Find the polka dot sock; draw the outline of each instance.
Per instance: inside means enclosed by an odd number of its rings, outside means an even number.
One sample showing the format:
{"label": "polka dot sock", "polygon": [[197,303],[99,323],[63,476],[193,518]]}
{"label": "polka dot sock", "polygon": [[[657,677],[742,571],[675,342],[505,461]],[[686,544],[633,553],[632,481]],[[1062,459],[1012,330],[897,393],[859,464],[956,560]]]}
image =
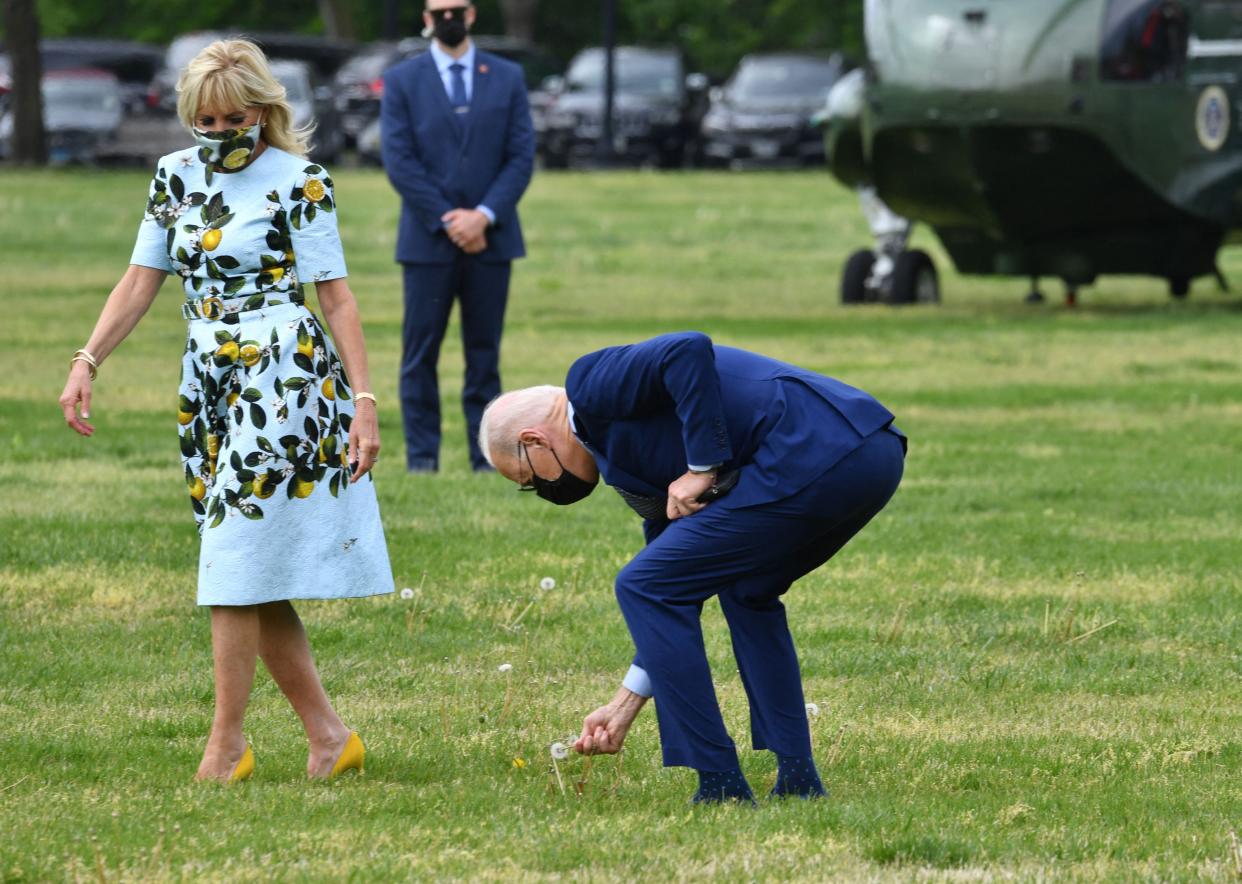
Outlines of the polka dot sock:
{"label": "polka dot sock", "polygon": [[827,794],[818,773],[812,756],[788,756],[778,755],[778,774],[776,783],[771,793],[773,797],[795,796],[806,798],[823,796]]}
{"label": "polka dot sock", "polygon": [[750,803],[754,803],[753,793],[739,767],[732,770],[722,772],[697,770],[700,782],[698,790],[693,798],[693,803],[719,803],[730,800]]}

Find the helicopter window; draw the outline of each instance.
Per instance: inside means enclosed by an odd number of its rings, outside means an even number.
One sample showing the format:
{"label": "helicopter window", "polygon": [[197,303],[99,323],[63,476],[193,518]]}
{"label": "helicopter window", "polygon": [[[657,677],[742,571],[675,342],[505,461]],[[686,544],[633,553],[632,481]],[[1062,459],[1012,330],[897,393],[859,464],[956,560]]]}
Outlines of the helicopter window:
{"label": "helicopter window", "polygon": [[1189,33],[1189,19],[1183,4],[1177,0],[1110,0],[1104,24],[1101,52],[1101,76],[1103,80],[1122,81],[1165,82],[1179,80],[1184,74]]}

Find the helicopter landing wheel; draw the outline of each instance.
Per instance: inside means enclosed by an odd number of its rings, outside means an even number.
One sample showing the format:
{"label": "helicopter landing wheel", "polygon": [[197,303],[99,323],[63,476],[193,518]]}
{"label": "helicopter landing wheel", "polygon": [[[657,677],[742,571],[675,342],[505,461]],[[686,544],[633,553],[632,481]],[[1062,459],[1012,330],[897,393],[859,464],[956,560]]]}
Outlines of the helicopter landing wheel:
{"label": "helicopter landing wheel", "polygon": [[1065,295],[1065,306],[1068,308],[1073,308],[1077,306],[1078,302],[1078,293],[1077,286],[1067,285]]}
{"label": "helicopter landing wheel", "polygon": [[940,294],[938,275],[932,259],[925,251],[917,250],[903,250],[896,259],[893,274],[890,301],[894,304],[929,304],[940,303]]}
{"label": "helicopter landing wheel", "polygon": [[1040,304],[1046,302],[1046,297],[1040,289],[1038,277],[1031,277],[1031,289],[1025,297],[1024,302],[1028,304]]}
{"label": "helicopter landing wheel", "polygon": [[868,298],[868,284],[875,262],[875,254],[868,250],[859,250],[850,255],[843,270],[841,288],[841,303],[847,305],[864,303]]}
{"label": "helicopter landing wheel", "polygon": [[1190,290],[1191,280],[1187,277],[1179,276],[1169,278],[1169,290],[1172,297],[1179,300],[1184,299],[1188,296]]}

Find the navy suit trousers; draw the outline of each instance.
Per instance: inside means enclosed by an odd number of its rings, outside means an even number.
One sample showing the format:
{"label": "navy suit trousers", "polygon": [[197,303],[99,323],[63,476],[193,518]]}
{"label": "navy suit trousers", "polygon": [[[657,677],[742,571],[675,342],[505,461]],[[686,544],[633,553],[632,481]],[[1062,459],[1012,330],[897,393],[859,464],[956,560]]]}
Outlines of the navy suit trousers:
{"label": "navy suit trousers", "polygon": [[483,409],[501,391],[499,371],[500,346],[511,271],[511,262],[486,262],[460,252],[452,263],[403,263],[404,297],[403,349],[399,385],[406,444],[407,466],[412,469],[437,469],[441,436],[441,415],[437,363],[454,300],[460,303],[461,330],[465,364],[462,398],[471,464],[476,470],[488,465],[476,442]]}
{"label": "navy suit trousers", "polygon": [[716,698],[699,622],[704,601],[717,595],[731,634],[733,650],[750,706],[753,747],[795,757],[812,754],[798,662],[781,597],[793,582],[830,559],[887,504],[900,482],[904,465],[904,441],[887,429],[872,434],[854,451],[801,491],[783,500],[733,509],[727,497],[695,514],[669,523],[616,577],[616,594],[637,650],[635,662],[646,670],[652,682],[665,765],[724,771],[737,765],[736,749],[725,728]]}

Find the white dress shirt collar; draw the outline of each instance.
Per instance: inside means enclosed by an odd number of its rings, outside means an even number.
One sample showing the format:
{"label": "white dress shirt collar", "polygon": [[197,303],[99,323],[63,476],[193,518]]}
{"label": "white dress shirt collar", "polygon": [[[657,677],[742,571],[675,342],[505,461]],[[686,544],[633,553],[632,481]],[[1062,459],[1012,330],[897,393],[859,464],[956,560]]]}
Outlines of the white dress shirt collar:
{"label": "white dress shirt collar", "polygon": [[473,72],[476,48],[472,41],[467,37],[468,48],[460,58],[454,58],[442,49],[438,43],[433,40],[430,47],[430,52],[438,70],[442,77],[448,77],[451,73],[449,69],[452,64],[458,63],[463,65],[466,72]]}

